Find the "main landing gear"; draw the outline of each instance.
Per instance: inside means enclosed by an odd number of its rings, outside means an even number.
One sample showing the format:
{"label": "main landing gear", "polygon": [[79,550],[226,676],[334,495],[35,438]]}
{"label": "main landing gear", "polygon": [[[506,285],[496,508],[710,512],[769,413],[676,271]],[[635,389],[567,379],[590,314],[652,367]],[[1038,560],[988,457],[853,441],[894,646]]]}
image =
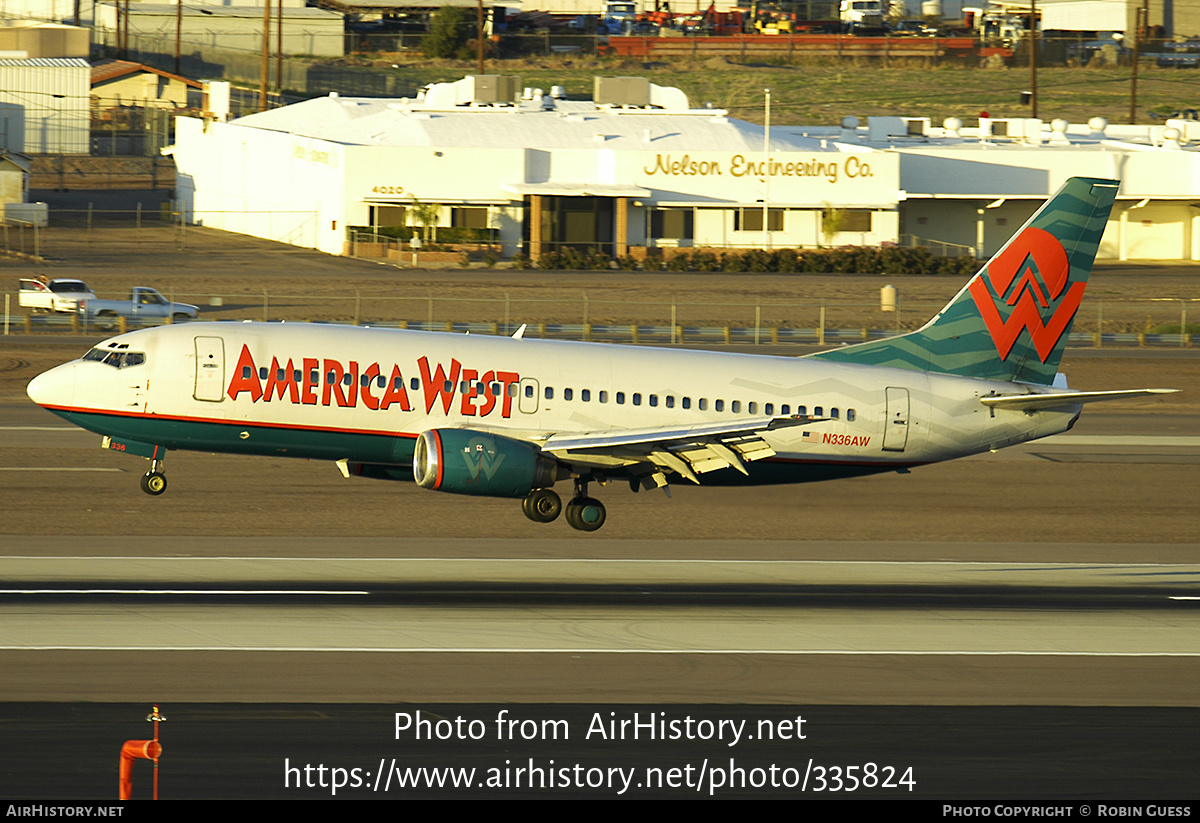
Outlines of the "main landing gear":
{"label": "main landing gear", "polygon": [[162,465],[163,461],[155,459],[151,459],[151,469],[141,479],[141,487],[144,492],[150,495],[157,496],[165,492],[167,485],[167,481],[164,473],[160,470]]}
{"label": "main landing gear", "polygon": [[[587,479],[576,478],[574,496],[565,506],[566,520],[572,528],[582,531],[597,531],[606,521],[606,510],[601,502],[587,496]],[[522,509],[526,516],[534,522],[545,523],[551,522],[557,518],[564,508],[559,496],[551,488],[535,489],[522,501]]]}

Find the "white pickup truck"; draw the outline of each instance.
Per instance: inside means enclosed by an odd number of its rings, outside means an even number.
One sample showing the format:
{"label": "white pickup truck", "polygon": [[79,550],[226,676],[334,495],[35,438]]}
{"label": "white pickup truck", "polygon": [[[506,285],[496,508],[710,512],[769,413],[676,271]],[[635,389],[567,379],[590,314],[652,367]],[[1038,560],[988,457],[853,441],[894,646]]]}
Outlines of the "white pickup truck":
{"label": "white pickup truck", "polygon": [[20,279],[19,306],[38,312],[75,312],[81,300],[93,300],[96,296],[83,281],[72,279],[43,280],[39,279]]}
{"label": "white pickup truck", "polygon": [[170,319],[172,323],[198,319],[198,310],[195,305],[170,302],[155,289],[146,287],[134,287],[126,300],[102,300],[93,298],[80,302],[80,311],[86,314],[89,322],[96,322],[103,330],[111,330],[117,327],[119,317],[124,317],[128,320],[163,320]]}

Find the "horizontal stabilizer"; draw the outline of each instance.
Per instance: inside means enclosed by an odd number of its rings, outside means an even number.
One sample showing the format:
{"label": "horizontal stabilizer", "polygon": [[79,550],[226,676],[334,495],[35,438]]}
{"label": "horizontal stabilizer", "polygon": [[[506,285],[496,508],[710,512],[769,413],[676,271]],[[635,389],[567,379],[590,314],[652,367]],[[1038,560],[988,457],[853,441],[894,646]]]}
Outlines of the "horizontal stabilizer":
{"label": "horizontal stabilizer", "polygon": [[1125,390],[1090,392],[1070,392],[990,396],[980,398],[980,402],[989,407],[1010,410],[1027,411],[1074,406],[1092,402],[1174,393],[1180,390],[1174,389],[1140,389],[1138,390]]}

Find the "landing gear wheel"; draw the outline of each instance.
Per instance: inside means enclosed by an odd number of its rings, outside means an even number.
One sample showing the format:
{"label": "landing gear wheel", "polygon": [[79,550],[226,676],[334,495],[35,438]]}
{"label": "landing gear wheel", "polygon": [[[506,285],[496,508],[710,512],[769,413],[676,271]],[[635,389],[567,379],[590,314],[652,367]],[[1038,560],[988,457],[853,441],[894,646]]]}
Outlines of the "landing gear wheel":
{"label": "landing gear wheel", "polygon": [[167,482],[165,475],[161,473],[152,471],[142,476],[141,481],[141,488],[146,493],[155,496],[160,495],[166,490]]}
{"label": "landing gear wheel", "polygon": [[606,510],[600,501],[586,497],[580,497],[574,499],[566,505],[566,518],[569,525],[575,529],[589,532],[598,530],[604,524],[606,517]]}
{"label": "landing gear wheel", "polygon": [[556,519],[562,511],[562,503],[560,497],[550,489],[535,489],[522,502],[522,508],[526,517],[535,522],[548,523]]}

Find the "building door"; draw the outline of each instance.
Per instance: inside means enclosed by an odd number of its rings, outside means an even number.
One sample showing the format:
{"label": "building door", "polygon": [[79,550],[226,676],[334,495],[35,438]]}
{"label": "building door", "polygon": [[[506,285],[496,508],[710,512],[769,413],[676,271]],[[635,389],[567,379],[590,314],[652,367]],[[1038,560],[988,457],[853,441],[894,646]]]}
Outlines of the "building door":
{"label": "building door", "polygon": [[[616,212],[615,197],[584,197],[545,196],[535,199],[526,197],[523,236],[528,248],[531,238],[531,221],[540,219],[542,246],[540,250],[530,249],[531,255],[535,253],[560,252],[569,249],[585,254],[599,252],[612,256],[614,252],[615,224]],[[533,204],[540,201],[540,208],[535,214]]]}

